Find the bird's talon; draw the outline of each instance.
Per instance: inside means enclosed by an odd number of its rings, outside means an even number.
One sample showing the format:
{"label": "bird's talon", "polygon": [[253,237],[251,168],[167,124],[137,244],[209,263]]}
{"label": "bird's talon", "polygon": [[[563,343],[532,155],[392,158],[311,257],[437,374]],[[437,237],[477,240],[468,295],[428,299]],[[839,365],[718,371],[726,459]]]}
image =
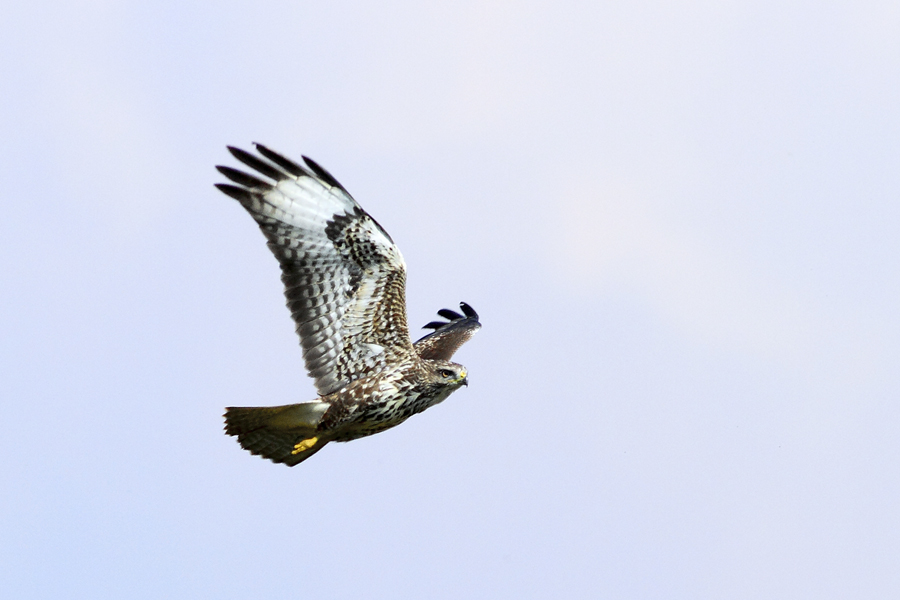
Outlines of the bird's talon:
{"label": "bird's talon", "polygon": [[290,454],[295,455],[305,451],[313,447],[318,441],[318,437],[314,437],[303,440],[295,445],[294,444],[294,448]]}

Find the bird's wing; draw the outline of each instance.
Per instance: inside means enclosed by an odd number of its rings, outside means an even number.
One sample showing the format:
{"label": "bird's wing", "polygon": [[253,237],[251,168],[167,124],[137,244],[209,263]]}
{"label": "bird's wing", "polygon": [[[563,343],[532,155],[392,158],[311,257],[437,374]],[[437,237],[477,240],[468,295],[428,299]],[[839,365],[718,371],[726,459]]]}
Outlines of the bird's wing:
{"label": "bird's wing", "polygon": [[464,314],[462,315],[448,309],[443,309],[437,312],[442,317],[446,318],[449,322],[433,321],[422,328],[433,328],[434,331],[415,342],[414,347],[420,358],[450,360],[454,353],[481,328],[478,315],[468,304],[461,302],[460,307]]}
{"label": "bird's wing", "polygon": [[256,149],[263,158],[229,146],[233,157],[258,172],[253,175],[227,167],[216,167],[222,174],[237,185],[216,184],[221,191],[239,201],[258,223],[281,266],[286,298],[300,338],[306,366],[320,394],[326,395],[388,364],[413,356],[405,310],[405,263],[399,250],[384,229],[362,209],[337,180],[311,159],[304,157],[302,166],[257,143]]}

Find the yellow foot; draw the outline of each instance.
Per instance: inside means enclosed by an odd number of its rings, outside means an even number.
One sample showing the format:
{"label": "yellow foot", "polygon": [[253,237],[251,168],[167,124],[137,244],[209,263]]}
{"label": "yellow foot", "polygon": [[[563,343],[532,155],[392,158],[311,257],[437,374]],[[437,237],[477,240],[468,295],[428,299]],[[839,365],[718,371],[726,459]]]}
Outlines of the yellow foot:
{"label": "yellow foot", "polygon": [[318,441],[319,437],[311,437],[300,442],[294,445],[294,448],[290,454],[295,455],[305,451],[313,447]]}

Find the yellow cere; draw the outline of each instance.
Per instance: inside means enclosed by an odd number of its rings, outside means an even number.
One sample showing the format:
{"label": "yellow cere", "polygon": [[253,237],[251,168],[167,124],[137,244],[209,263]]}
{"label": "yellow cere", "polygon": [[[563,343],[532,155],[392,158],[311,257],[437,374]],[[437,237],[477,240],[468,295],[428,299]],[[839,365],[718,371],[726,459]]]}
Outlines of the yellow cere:
{"label": "yellow cere", "polygon": [[291,455],[295,455],[305,451],[313,447],[318,441],[318,437],[311,437],[300,442],[295,445]]}

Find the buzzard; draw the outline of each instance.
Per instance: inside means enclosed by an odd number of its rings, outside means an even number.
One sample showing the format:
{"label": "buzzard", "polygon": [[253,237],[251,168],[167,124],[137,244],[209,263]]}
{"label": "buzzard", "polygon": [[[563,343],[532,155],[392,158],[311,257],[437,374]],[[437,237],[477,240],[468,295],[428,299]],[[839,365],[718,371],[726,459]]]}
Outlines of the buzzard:
{"label": "buzzard", "polygon": [[236,160],[256,171],[252,174],[221,165],[216,169],[234,184],[217,184],[218,189],[239,202],[257,222],[281,267],[287,302],[301,342],[306,369],[315,382],[319,397],[313,401],[274,407],[228,407],[225,413],[225,433],[236,436],[242,448],[278,463],[295,466],[317,452],[330,442],[344,442],[381,432],[438,403],[468,382],[466,368],[450,361],[455,351],[481,327],[477,314],[467,303],[460,303],[463,315],[445,308],[437,313],[448,321],[434,321],[424,327],[435,330],[413,344],[408,331],[405,302],[406,265],[391,237],[352,197],[334,177],[310,158],[295,162],[257,143],[258,156],[234,147],[227,147]]}

